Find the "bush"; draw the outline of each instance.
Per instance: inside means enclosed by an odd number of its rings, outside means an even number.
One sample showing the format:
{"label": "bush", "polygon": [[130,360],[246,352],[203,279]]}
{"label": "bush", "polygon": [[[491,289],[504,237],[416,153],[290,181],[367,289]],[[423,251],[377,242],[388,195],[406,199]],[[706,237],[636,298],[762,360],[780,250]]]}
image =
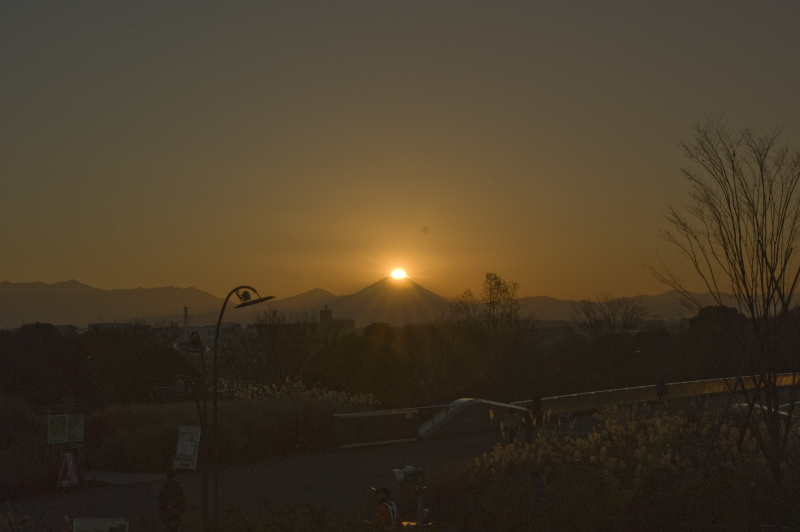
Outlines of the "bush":
{"label": "bush", "polygon": [[[264,460],[276,455],[293,453],[298,450],[331,449],[335,444],[333,414],[367,410],[375,404],[373,398],[313,388],[308,389],[298,382],[286,382],[283,386],[261,387],[227,382],[222,388],[223,392],[234,399],[221,400],[218,405],[220,459],[222,465],[233,465]],[[91,468],[99,470],[141,472],[161,472],[170,465],[177,446],[178,429],[181,425],[200,426],[195,402],[165,404],[140,404],[114,405],[88,417],[86,429],[87,460]],[[202,434],[200,442],[210,442],[210,434]],[[208,407],[209,424],[213,421],[210,401]],[[201,453],[205,452],[206,446],[201,443]]]}
{"label": "bush", "polygon": [[93,413],[87,418],[85,430],[87,467],[95,470],[141,472],[163,472],[172,462],[172,457],[176,450],[178,431],[181,425],[198,425],[198,419],[195,404],[186,402],[163,405],[146,405],[138,404],[114,405]]}
{"label": "bush", "polygon": [[0,458],[0,498],[9,498],[13,496],[22,496],[53,489],[57,481],[61,462],[52,456],[46,442],[46,430],[27,404],[19,400],[8,398],[0,393]]}
{"label": "bush", "polygon": [[[734,424],[723,425],[712,446],[707,447],[718,420],[717,414],[695,415],[685,412],[669,413],[660,408],[634,406],[607,408],[596,414],[597,425],[590,434],[575,434],[570,431],[540,429],[533,444],[496,446],[493,451],[453,470],[453,477],[431,486],[429,492],[446,494],[430,503],[439,505],[447,520],[468,523],[467,530],[520,529],[546,521],[553,530],[603,530],[612,518],[635,529],[648,529],[660,522],[680,523],[695,522],[732,526],[761,525],[768,523],[797,521],[785,508],[796,508],[800,498],[797,492],[788,489],[782,492],[788,498],[780,503],[763,458],[750,432],[742,436]],[[797,469],[794,455],[786,461],[787,472]],[[796,485],[796,479],[790,478],[789,485]]]}

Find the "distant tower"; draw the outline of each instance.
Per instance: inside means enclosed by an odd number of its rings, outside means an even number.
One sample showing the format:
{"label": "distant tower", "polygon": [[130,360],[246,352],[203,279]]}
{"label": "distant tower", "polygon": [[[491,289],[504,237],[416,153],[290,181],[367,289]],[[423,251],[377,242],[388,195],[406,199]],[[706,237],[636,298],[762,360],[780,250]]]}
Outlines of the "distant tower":
{"label": "distant tower", "polygon": [[184,306],[183,313],[183,321],[184,327],[188,327],[189,326],[188,313],[188,306]]}
{"label": "distant tower", "polygon": [[328,309],[327,305],[325,304],[324,309],[320,310],[320,325],[329,325],[332,320],[332,311]]}

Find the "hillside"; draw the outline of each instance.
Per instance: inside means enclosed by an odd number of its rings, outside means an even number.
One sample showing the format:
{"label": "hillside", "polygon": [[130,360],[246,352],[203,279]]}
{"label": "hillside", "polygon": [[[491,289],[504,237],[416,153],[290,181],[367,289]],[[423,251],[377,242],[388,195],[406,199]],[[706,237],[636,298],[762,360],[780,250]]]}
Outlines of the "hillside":
{"label": "hillside", "polygon": [[375,322],[386,322],[396,326],[408,324],[429,322],[446,316],[449,309],[449,300],[426,289],[409,278],[399,279],[388,277],[354,294],[340,297],[331,303],[331,308],[343,317],[355,319],[357,328]]}
{"label": "hillside", "polygon": [[[222,304],[222,299],[197,289],[169,287],[104,290],[72,280],[53,284],[0,282],[0,329],[15,328],[25,323],[42,322],[86,328],[89,323],[145,321],[150,324],[174,322],[183,323],[183,307],[188,307],[190,325],[210,325],[215,323]],[[334,319],[354,319],[358,328],[376,322],[387,322],[395,326],[432,321],[447,316],[451,301],[432,292],[409,278],[398,279],[387,277],[353,294],[338,296],[319,287],[295,296],[272,301],[267,305],[237,310],[230,304],[226,310],[225,321],[252,322],[258,314],[269,308],[284,312],[317,312],[326,306],[333,311]],[[574,301],[542,296],[520,298],[523,313],[532,315],[543,323],[571,321]],[[640,304],[650,313],[668,321],[689,316],[677,292],[672,291],[654,296],[642,295],[631,298]],[[705,305],[714,305],[713,299],[708,295],[699,297]],[[734,306],[730,299],[726,304]]]}
{"label": "hillside", "polygon": [[84,329],[89,323],[112,322],[130,322],[142,318],[150,323],[174,321],[182,322],[184,305],[189,308],[190,316],[212,315],[219,312],[222,302],[220,298],[194,288],[177,288],[173,287],[106,290],[92,287],[74,280],[52,284],[38,283],[18,283],[0,282],[0,328],[16,328],[25,323],[44,322],[60,325],[73,325]]}

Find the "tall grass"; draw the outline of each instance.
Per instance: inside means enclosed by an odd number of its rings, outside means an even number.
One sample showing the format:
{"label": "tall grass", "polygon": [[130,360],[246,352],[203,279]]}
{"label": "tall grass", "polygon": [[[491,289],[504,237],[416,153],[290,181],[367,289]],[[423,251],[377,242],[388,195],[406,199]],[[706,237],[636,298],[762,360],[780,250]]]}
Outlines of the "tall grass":
{"label": "tall grass", "polygon": [[[607,408],[596,414],[596,426],[588,433],[577,433],[572,426],[552,422],[538,428],[533,444],[499,445],[485,454],[452,465],[430,480],[425,498],[438,524],[462,531],[550,529],[564,531],[608,530],[610,526],[634,530],[686,529],[712,525],[735,531],[763,525],[800,526],[799,433],[794,431],[785,466],[786,486],[777,491],[751,431],[741,433],[742,423],[734,417],[719,427],[717,415],[687,411],[671,412],[661,406],[636,405]],[[221,456],[224,464],[242,464],[304,449],[325,449],[334,446],[333,414],[374,408],[368,401],[289,387],[244,399],[222,401],[219,406]],[[93,414],[87,420],[86,439],[90,466],[97,469],[160,472],[172,461],[179,426],[199,423],[195,404],[189,402],[160,405],[118,405]],[[318,507],[273,507],[267,517],[253,522],[233,513],[225,516],[221,530],[360,530],[364,526],[353,516],[335,516]],[[19,467],[4,458],[7,468]]]}
{"label": "tall grass", "polygon": [[[375,406],[371,397],[306,387],[298,382],[286,382],[282,386],[260,387],[226,382],[222,389],[230,399],[219,401],[218,408],[220,457],[224,466],[264,460],[276,455],[292,453],[298,450],[331,449],[335,446],[334,414],[367,410]],[[138,404],[116,405],[94,413],[87,420],[86,439],[88,467],[99,470],[145,472],[160,472],[170,465],[177,446],[178,429],[182,425],[201,426],[195,402],[165,404]],[[205,433],[201,437],[201,453],[206,451],[210,435]],[[211,402],[208,402],[208,419],[212,422]]]}
{"label": "tall grass", "polygon": [[[220,401],[218,410],[220,454],[223,465],[243,464],[303,450],[330,449],[335,445],[334,413],[358,412],[375,408],[375,401],[370,395],[358,395],[306,387],[301,382],[285,382],[281,386],[259,387],[237,383],[224,383],[222,390],[229,398]],[[201,426],[196,404],[192,401],[164,404],[117,404],[87,415],[85,421],[85,455],[80,471],[92,470],[160,473],[173,463],[180,425]],[[0,394],[0,496],[4,499],[49,492],[55,488],[62,462],[61,449],[46,443],[46,424],[28,405]],[[202,434],[201,439],[201,460],[207,451],[210,434]],[[208,415],[211,423],[211,404],[209,400]]]}
{"label": "tall grass", "polygon": [[[793,433],[795,454],[785,463],[789,488],[781,492],[772,485],[766,462],[759,452],[752,433],[741,434],[734,419],[722,426],[717,438],[713,439],[718,415],[695,415],[685,412],[671,413],[645,406],[608,408],[596,414],[597,426],[590,434],[573,433],[569,430],[540,429],[533,444],[496,446],[494,450],[452,470],[448,478],[439,479],[429,487],[431,506],[438,505],[446,520],[465,523],[466,530],[525,529],[549,526],[553,530],[605,530],[612,518],[633,530],[682,529],[695,524],[716,524],[738,531],[741,527],[779,523],[797,525],[800,521],[797,512],[800,496],[797,490],[797,432]],[[775,493],[782,493],[787,497],[780,501]]]}
{"label": "tall grass", "polygon": [[61,463],[49,451],[46,441],[46,428],[32,412],[29,406],[20,400],[0,394],[0,498],[18,497],[38,492],[46,485],[52,490],[56,484]]}

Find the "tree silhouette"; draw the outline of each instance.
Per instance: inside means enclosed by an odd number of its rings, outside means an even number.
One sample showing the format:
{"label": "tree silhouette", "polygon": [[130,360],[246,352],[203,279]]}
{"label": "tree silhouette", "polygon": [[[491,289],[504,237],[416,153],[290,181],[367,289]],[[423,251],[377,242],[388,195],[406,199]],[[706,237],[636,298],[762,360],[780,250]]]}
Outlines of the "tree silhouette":
{"label": "tree silhouette", "polygon": [[485,277],[481,293],[476,297],[469,288],[451,302],[450,316],[455,322],[465,343],[463,347],[465,353],[471,353],[472,359],[484,376],[484,383],[478,390],[498,398],[511,398],[515,392],[527,394],[522,388],[531,386],[526,383],[534,369],[532,365],[532,351],[536,345],[535,323],[532,317],[523,315],[517,291],[519,287],[518,283],[504,280],[497,274],[489,272]]}
{"label": "tree silhouette", "polygon": [[[798,388],[792,387],[788,406],[783,413],[776,383],[779,371],[797,373],[799,363],[797,334],[789,313],[800,273],[800,265],[794,252],[800,231],[800,153],[778,145],[779,129],[755,135],[750,128],[736,130],[718,119],[694,125],[692,141],[680,144],[691,166],[682,170],[689,183],[689,203],[683,208],[668,206],[667,217],[670,227],[661,236],[679,251],[721,307],[725,294],[733,294],[739,312],[746,318],[747,326],[742,327],[739,320],[726,320],[727,333],[736,340],[736,348],[727,352],[738,366],[737,389],[748,395],[748,426],[755,434],[777,485],[781,486],[782,470]],[[662,269],[652,269],[657,278],[682,293],[688,302],[699,309],[699,302],[668,267],[662,264]],[[757,420],[752,414],[757,409],[760,413]],[[748,391],[745,381],[753,386]]]}
{"label": "tree silhouette", "polygon": [[91,392],[83,385],[82,376],[85,370],[85,359],[79,355],[76,337],[62,335],[56,327],[47,323],[36,323],[22,326],[18,331],[3,333],[4,340],[0,342],[0,388],[10,396],[21,397],[35,405],[53,405],[65,402],[76,402],[88,400]]}
{"label": "tree silhouette", "polygon": [[594,301],[584,299],[573,304],[573,321],[579,330],[591,339],[596,341],[604,338],[619,339],[639,332],[651,326],[653,319],[645,309],[635,300],[624,298],[614,298],[608,294],[603,294]]}

